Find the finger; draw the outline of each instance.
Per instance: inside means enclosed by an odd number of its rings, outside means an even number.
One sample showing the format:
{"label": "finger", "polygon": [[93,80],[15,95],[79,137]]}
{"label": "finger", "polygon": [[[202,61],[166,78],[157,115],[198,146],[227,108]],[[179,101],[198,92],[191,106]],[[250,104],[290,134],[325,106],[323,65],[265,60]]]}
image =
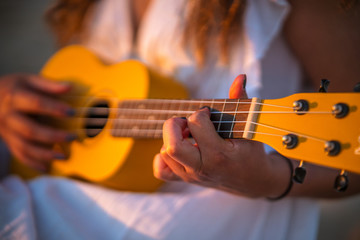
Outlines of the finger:
{"label": "finger", "polygon": [[240,75],[236,77],[231,86],[229,92],[229,98],[232,99],[241,99],[248,98],[245,87],[246,87],[247,78],[245,74],[240,74]]}
{"label": "finger", "polygon": [[53,161],[54,160],[66,160],[66,156],[62,153],[56,152],[50,148],[45,147],[45,145],[41,146],[41,145],[34,144],[30,142],[26,143],[28,144],[24,144],[22,149],[26,152],[28,156],[33,158],[36,161],[44,163],[49,163]]}
{"label": "finger", "polygon": [[33,169],[35,169],[41,172],[48,172],[49,168],[49,164],[35,161],[24,153],[17,149],[11,149],[12,153],[20,162],[29,167]]}
{"label": "finger", "polygon": [[185,138],[184,137],[183,131],[185,131],[187,127],[187,120],[179,118],[171,118],[164,123],[163,130],[163,137],[165,150],[168,155],[173,159],[186,166],[192,168],[197,168],[199,164],[200,155],[198,149]]}
{"label": "finger", "polygon": [[210,119],[210,112],[208,108],[204,108],[197,111],[188,118],[188,126],[192,135],[196,142],[202,154],[201,149],[205,149],[209,154],[213,150],[217,149],[221,149],[221,148],[225,141],[222,139],[216,131],[213,124]]}
{"label": "finger", "polygon": [[160,150],[160,154],[161,158],[166,166],[171,169],[172,172],[178,176],[182,175],[186,172],[192,172],[190,171],[186,171],[187,167],[183,165],[178,161],[177,161],[169,156],[167,153],[167,149],[164,144]]}
{"label": "finger", "polygon": [[25,77],[28,79],[27,84],[31,87],[45,93],[52,94],[60,94],[68,92],[71,88],[71,84],[67,82],[50,81],[46,79],[41,76],[35,75],[27,75],[23,77]]}
{"label": "finger", "polygon": [[76,135],[68,133],[64,131],[55,129],[42,125],[38,124],[38,123],[23,115],[19,114],[13,114],[11,117],[7,118],[6,125],[9,129],[15,132],[30,141],[34,141],[42,143],[50,144],[62,142],[69,142],[76,139]]}
{"label": "finger", "polygon": [[165,162],[161,156],[161,154],[157,154],[154,159],[153,164],[153,172],[155,177],[161,180],[166,181],[178,181],[182,179],[176,175],[172,170]]}
{"label": "finger", "polygon": [[14,95],[12,101],[13,107],[18,110],[28,113],[39,114],[56,117],[74,116],[74,111],[71,107],[64,103],[58,100],[53,99],[49,97],[34,93],[29,91],[23,90],[18,90]]}
{"label": "finger", "polygon": [[39,145],[35,144],[32,142],[28,141],[17,134],[8,130],[5,133],[7,141],[7,142],[11,148],[17,152],[20,152],[22,156],[26,156],[32,160],[33,161],[41,162],[43,163],[47,163],[55,159],[61,160],[65,160],[66,158],[64,154],[55,151],[51,149],[51,147],[43,145]]}
{"label": "finger", "polygon": [[169,156],[166,151],[163,151],[160,153],[161,157],[165,163],[175,174],[179,176],[184,175],[187,171],[186,172],[186,167],[174,159]]}
{"label": "finger", "polygon": [[165,148],[166,150],[166,146],[173,140],[177,140],[182,141],[184,140],[184,136],[183,132],[187,127],[187,120],[182,118],[171,118],[164,122],[163,129],[164,137],[163,135],[164,144],[162,148],[163,149]]}
{"label": "finger", "polygon": [[19,143],[17,143],[18,139],[11,134],[8,130],[4,130],[6,131],[3,131],[3,137],[4,141],[8,144],[9,148],[9,149],[14,157],[18,159],[20,162],[29,167],[33,169],[35,169],[41,172],[47,172],[49,167],[49,163],[47,162],[42,162],[32,158],[20,147],[19,148]]}

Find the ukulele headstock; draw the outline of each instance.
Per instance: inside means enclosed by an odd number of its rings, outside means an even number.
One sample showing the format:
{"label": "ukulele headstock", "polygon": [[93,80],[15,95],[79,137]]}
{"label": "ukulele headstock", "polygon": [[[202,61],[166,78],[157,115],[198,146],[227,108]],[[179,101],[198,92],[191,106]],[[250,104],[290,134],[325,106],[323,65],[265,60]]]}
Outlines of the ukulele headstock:
{"label": "ukulele headstock", "polygon": [[262,100],[258,105],[258,114],[254,128],[254,133],[251,139],[263,142],[271,146],[285,156],[296,159],[343,170],[360,173],[360,112],[359,108],[360,98],[360,93],[304,93],[300,94],[295,94],[284,98],[271,100]]}

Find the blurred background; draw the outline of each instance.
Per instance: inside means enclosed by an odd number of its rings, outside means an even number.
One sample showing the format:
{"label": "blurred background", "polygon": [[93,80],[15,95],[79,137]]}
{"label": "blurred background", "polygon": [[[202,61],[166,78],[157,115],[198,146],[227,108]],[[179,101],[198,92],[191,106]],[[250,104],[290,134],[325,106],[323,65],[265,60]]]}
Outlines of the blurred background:
{"label": "blurred background", "polygon": [[[37,73],[45,62],[56,50],[52,37],[44,22],[43,14],[47,7],[54,0],[0,0],[0,75],[18,72],[26,72]],[[343,200],[321,201],[321,215],[318,238],[320,240],[339,239],[360,240],[360,196]]]}
{"label": "blurred background", "polygon": [[53,42],[50,33],[46,27],[44,21],[43,14],[49,4],[51,4],[52,0],[0,0],[0,74],[2,75],[7,73],[20,72],[30,72],[35,73],[39,71],[44,63],[51,55],[55,50]]}

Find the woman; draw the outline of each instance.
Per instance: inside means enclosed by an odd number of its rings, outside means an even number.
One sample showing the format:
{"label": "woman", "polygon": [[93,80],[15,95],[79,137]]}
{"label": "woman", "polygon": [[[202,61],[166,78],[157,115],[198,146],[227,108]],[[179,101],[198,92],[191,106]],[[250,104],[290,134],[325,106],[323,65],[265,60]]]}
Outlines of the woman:
{"label": "woman", "polygon": [[[226,97],[232,79],[240,72],[247,72],[247,89],[249,96],[278,97],[287,95],[299,89],[302,77],[299,61],[311,79],[317,82],[323,71],[332,81],[332,88],[341,91],[348,91],[356,82],[359,50],[350,48],[359,36],[356,25],[358,5],[355,0],[342,3],[350,10],[340,10],[337,3],[301,1],[247,1],[226,1],[219,3],[215,1],[151,1],[61,1],[50,13],[52,25],[57,33],[60,43],[79,42],[87,46],[108,62],[117,62],[135,55],[151,66],[166,74],[173,75],[188,87],[193,98],[203,98]],[[260,144],[242,140],[225,142],[215,136],[208,120],[208,110],[202,109],[186,120],[173,118],[165,123],[164,148],[154,159],[154,171],[156,176],[166,180],[183,180],[235,193],[241,197],[210,189],[178,183],[166,185],[158,194],[144,195],[125,193],[116,193],[80,183],[54,179],[38,179],[29,184],[30,193],[25,194],[27,185],[13,178],[6,179],[3,183],[4,189],[10,189],[18,199],[32,198],[34,208],[22,204],[24,211],[32,209],[38,236],[45,238],[49,237],[51,226],[57,226],[56,233],[61,237],[94,238],[98,236],[146,239],[155,238],[182,239],[186,237],[205,239],[211,238],[240,239],[281,239],[314,238],[316,231],[317,207],[311,200],[287,198],[277,202],[270,202],[262,197],[276,198],[284,196],[339,197],[359,192],[359,184],[351,184],[345,194],[333,193],[332,186],[335,171],[309,165],[306,183],[288,188],[291,177],[288,160],[275,153],[267,154]],[[62,103],[44,97],[42,93],[60,94],[69,90],[69,86],[46,82],[35,76],[8,76],[1,79],[2,112],[8,114],[1,119],[8,127],[0,133],[16,157],[33,166],[45,171],[50,159],[64,157],[49,148],[48,143],[73,140],[73,136],[59,130],[48,129],[24,117],[23,112],[32,112],[60,116],[72,115],[71,109]],[[198,143],[198,148],[182,143],[182,133],[187,126]],[[243,93],[244,78],[240,77],[234,83],[234,97],[240,97]],[[31,216],[23,222],[31,229],[33,222]],[[77,209],[78,215],[65,211],[66,208]],[[358,176],[350,175],[353,183],[359,182]],[[28,129],[36,129],[39,134],[35,135]],[[106,234],[99,226],[108,227]],[[337,24],[326,24],[331,19]],[[36,104],[23,105],[24,101]],[[258,197],[258,199],[249,199],[245,197]],[[347,79],[342,82],[334,79]]]}

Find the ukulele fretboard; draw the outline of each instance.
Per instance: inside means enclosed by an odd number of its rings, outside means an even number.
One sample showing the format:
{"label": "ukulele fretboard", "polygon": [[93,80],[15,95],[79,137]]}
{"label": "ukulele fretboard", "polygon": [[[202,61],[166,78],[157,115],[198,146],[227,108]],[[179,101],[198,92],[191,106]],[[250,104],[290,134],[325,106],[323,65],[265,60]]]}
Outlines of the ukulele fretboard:
{"label": "ukulele fretboard", "polygon": [[180,100],[148,99],[150,100],[128,100],[120,102],[117,111],[115,120],[113,119],[112,135],[118,137],[149,138],[162,138],[162,126],[166,120],[172,117],[187,117],[199,109],[205,107],[209,107],[211,115],[210,118],[214,125],[215,130],[224,138],[242,138],[251,102],[250,99],[226,99]]}

